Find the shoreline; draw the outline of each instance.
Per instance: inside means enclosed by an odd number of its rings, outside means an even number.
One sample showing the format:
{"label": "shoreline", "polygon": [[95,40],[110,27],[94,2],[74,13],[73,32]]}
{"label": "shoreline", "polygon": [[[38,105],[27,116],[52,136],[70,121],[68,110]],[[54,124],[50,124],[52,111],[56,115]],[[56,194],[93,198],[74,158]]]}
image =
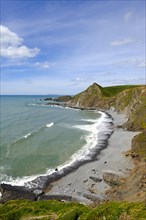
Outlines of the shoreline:
{"label": "shoreline", "polygon": [[[69,158],[71,159],[67,161],[63,164],[56,167],[52,173],[47,175],[41,175],[31,181],[26,182],[23,186],[31,188],[34,191],[38,189],[43,191],[47,191],[45,189],[49,187],[50,188],[51,183],[56,181],[74,172],[82,166],[83,166],[88,163],[90,163],[98,159],[97,158],[97,157],[103,149],[107,148],[108,144],[108,140],[111,135],[113,132],[113,119],[108,113],[96,109],[96,111],[100,112],[101,114],[101,118],[103,117],[102,121],[95,125],[98,127],[100,126],[105,128],[100,129],[96,134],[97,136],[97,144],[89,149],[87,148],[85,152],[85,150],[86,144],[82,149],[78,151]],[[80,157],[75,156],[77,153]],[[88,110],[89,112],[89,109],[85,109],[83,110]],[[85,155],[82,155],[84,151]]]}
{"label": "shoreline", "polygon": [[94,200],[107,200],[110,198],[106,198],[105,193],[107,190],[111,188],[103,179],[103,173],[111,173],[119,176],[120,177],[124,177],[128,176],[129,172],[134,168],[133,160],[124,156],[124,152],[125,152],[131,149],[131,144],[132,138],[140,132],[135,132],[124,130],[120,126],[124,124],[127,120],[127,117],[123,114],[119,114],[113,110],[109,110],[105,111],[113,120],[114,131],[108,140],[108,147],[101,150],[99,155],[97,156],[95,160],[84,164],[77,169],[55,181],[55,180],[47,186],[44,190],[45,195],[49,196],[50,195],[58,196],[61,195],[66,196],[70,196],[75,199],[72,201],[78,201],[85,204],[92,204]]}
{"label": "shoreline", "polygon": [[[73,169],[73,167],[68,167],[61,171],[56,170],[50,175],[44,176],[40,176],[23,186],[13,186],[5,184],[0,185],[3,192],[8,191],[12,192],[19,191],[18,196],[16,192],[16,198],[24,197],[23,191],[26,191],[26,197],[35,198],[35,200],[48,200],[53,199],[63,201],[67,201],[78,202],[87,205],[93,205],[100,202],[110,200],[110,195],[106,195],[106,192],[111,189],[111,184],[108,183],[109,179],[114,182],[113,179],[116,179],[116,184],[120,177],[128,177],[130,172],[134,167],[133,161],[131,157],[127,157],[123,154],[131,149],[131,144],[133,137],[139,133],[126,130],[123,130],[122,125],[126,122],[128,118],[123,114],[119,114],[113,110],[106,110],[108,111],[103,111],[108,117],[112,119],[112,126],[113,130],[110,134],[108,139],[100,140],[104,142],[103,148],[96,149],[96,156],[92,157],[92,161],[87,161],[80,164]],[[31,189],[29,189],[29,184],[31,185]],[[1,201],[5,201],[5,199]]]}

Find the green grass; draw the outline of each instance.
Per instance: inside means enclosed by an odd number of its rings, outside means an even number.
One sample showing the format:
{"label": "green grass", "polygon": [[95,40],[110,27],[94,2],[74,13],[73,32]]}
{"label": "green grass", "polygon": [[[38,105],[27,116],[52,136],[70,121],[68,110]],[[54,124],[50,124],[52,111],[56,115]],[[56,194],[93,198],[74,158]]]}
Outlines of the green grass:
{"label": "green grass", "polygon": [[127,89],[129,89],[134,88],[139,86],[137,85],[120,85],[118,86],[103,87],[102,90],[102,94],[108,97],[110,97],[114,96],[123,91]]}
{"label": "green grass", "polygon": [[[100,89],[103,96],[107,97],[111,97],[115,96],[119,93],[125,90],[141,86],[139,85],[124,85],[114,86],[106,87],[102,87],[99,85],[95,83],[94,84],[88,88],[89,89],[91,87],[92,87],[93,94],[97,94],[97,91],[96,86]],[[79,98],[81,94],[83,94],[86,90],[74,96],[74,98]]]}
{"label": "green grass", "polygon": [[[134,106],[130,115],[130,119],[128,128],[130,129],[130,125],[132,128],[132,130],[136,131],[141,130],[146,130],[146,99],[145,95],[139,95],[139,97],[137,99],[137,105],[135,108]],[[133,96],[132,100],[134,100],[135,101]],[[138,103],[139,101],[139,105]],[[128,126],[128,123],[127,124]]]}
{"label": "green grass", "polygon": [[10,201],[5,204],[1,205],[0,206],[0,219],[3,220],[16,220],[37,219],[34,217],[40,217],[39,219],[50,220],[48,219],[54,220],[52,219],[65,220],[101,220],[105,219],[108,220],[117,220],[121,218],[121,216],[126,216],[130,217],[126,219],[136,220],[138,220],[136,219],[142,220],[146,219],[146,207],[144,203],[113,202],[107,202],[94,208],[88,207],[81,204],[75,203],[66,203],[55,201],[38,201],[34,202],[23,200],[19,200],[15,201]]}
{"label": "green grass", "polygon": [[132,144],[132,148],[133,152],[137,154],[142,158],[146,160],[146,133],[145,131],[137,135],[133,138]]}

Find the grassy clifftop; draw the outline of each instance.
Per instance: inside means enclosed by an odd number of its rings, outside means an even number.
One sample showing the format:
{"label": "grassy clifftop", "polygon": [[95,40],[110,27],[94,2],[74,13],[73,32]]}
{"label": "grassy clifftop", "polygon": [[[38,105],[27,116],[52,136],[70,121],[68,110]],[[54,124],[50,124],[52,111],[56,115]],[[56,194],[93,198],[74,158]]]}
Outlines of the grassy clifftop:
{"label": "grassy clifftop", "polygon": [[121,85],[117,86],[113,86],[101,88],[103,89],[103,93],[105,96],[110,97],[114,96],[123,91],[127,89],[130,89],[135,88],[140,86],[137,85]]}
{"label": "grassy clifftop", "polygon": [[51,220],[78,220],[76,219],[85,220],[101,220],[105,219],[110,220],[123,220],[125,219],[138,220],[136,219],[143,220],[146,218],[146,206],[142,203],[131,203],[121,202],[123,203],[109,202],[105,203],[95,208],[88,207],[77,203],[66,203],[54,201],[41,201],[33,202],[21,200],[11,201],[5,204],[0,206],[0,216],[1,220],[8,220],[12,219],[17,220],[32,220],[36,219]]}
{"label": "grassy clifftop", "polygon": [[116,86],[106,87],[102,87],[99,85],[95,83],[94,84],[90,86],[84,91],[80,93],[73,97],[73,98],[69,103],[69,105],[77,107],[93,107],[108,108],[110,104],[110,103],[114,98],[116,96],[121,92],[127,89],[131,89],[139,86],[131,86],[133,85],[126,86],[128,85],[122,86]]}

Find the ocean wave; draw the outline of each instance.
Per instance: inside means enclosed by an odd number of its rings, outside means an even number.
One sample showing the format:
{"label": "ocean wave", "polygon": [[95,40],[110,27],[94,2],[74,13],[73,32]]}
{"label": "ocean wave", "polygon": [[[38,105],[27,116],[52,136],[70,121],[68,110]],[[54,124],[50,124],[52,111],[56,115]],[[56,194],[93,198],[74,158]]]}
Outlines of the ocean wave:
{"label": "ocean wave", "polygon": [[36,135],[41,132],[41,131],[47,127],[48,127],[48,128],[53,126],[55,124],[52,122],[48,124],[39,128],[39,129],[26,134],[23,136],[19,138],[18,138],[8,145],[7,144],[7,148],[6,157],[5,155],[6,159],[8,157],[10,152],[10,148],[21,142],[29,140],[27,139],[34,136],[35,135]]}
{"label": "ocean wave", "polygon": [[[81,137],[86,140],[86,144],[79,150],[71,156],[69,160],[57,167],[57,172],[53,169],[49,169],[43,174],[41,174],[19,178],[14,179],[12,178],[9,179],[9,184],[18,185],[25,185],[25,186],[33,189],[40,188],[44,188],[47,184],[47,183],[63,176],[82,165],[84,163],[93,160],[101,150],[107,147],[108,139],[113,131],[112,120],[113,119],[103,112],[98,112],[101,114],[100,118],[93,120],[89,120],[94,124],[86,125],[75,125],[74,128],[84,130],[88,133]],[[53,121],[45,126],[50,127],[54,125]],[[82,119],[85,120],[87,119]]]}
{"label": "ocean wave", "polygon": [[57,104],[52,104],[51,106],[51,102],[49,105],[42,103],[32,103],[27,105],[32,106],[39,106],[50,107],[61,108],[65,109],[69,110],[67,109],[75,111],[80,111],[80,109],[68,107],[68,106],[59,105],[56,103]]}
{"label": "ocean wave", "polygon": [[55,124],[52,122],[46,125],[47,128],[48,126],[48,128],[53,126]]}
{"label": "ocean wave", "polygon": [[47,107],[48,105],[40,103],[32,103],[27,105],[32,106],[43,106]]}
{"label": "ocean wave", "polygon": [[30,135],[31,137],[31,133],[29,133],[25,135],[21,138],[23,138],[24,136],[25,139],[29,137]]}
{"label": "ocean wave", "polygon": [[93,160],[101,150],[107,146],[108,141],[107,141],[113,131],[112,122],[112,118],[111,118],[106,114],[102,112],[100,112],[101,116],[99,119],[97,119],[95,123],[91,125],[81,125],[73,126],[76,128],[88,131],[88,134],[83,136],[85,137],[86,143],[83,147],[71,156],[69,160],[57,167],[57,172],[55,171],[50,172],[50,170],[47,171],[45,175],[40,176],[33,180],[33,181],[26,183],[26,187],[27,186],[31,188],[41,188],[43,189],[47,184],[47,183],[59,178],[79,167],[84,163]]}
{"label": "ocean wave", "polygon": [[40,177],[38,176],[42,176],[51,175],[54,171],[54,169],[51,169],[47,170],[45,174],[40,174],[42,173],[38,174],[29,176],[19,177],[17,177],[15,178],[4,173],[5,172],[5,168],[3,167],[2,166],[3,170],[3,173],[1,173],[0,180],[1,183],[4,183],[9,184],[15,186],[26,186],[30,188],[31,188],[32,184],[30,183],[35,179]]}
{"label": "ocean wave", "polygon": [[[101,117],[95,120],[87,120],[94,122],[94,124],[88,125],[79,125],[73,126],[76,128],[87,131],[88,133],[89,134],[85,135],[84,136],[86,143],[82,148],[71,157],[73,159],[71,160],[76,160],[77,157],[78,159],[79,160],[87,160],[89,157],[91,160],[92,155],[96,149],[96,148],[100,148],[100,147],[99,143],[101,139],[104,140],[106,135],[106,134],[110,134],[112,131],[113,130],[109,124],[109,122],[112,122],[112,119],[109,119],[106,115],[105,113],[101,112],[100,111]],[[108,118],[108,125],[106,122]],[[93,148],[93,153],[92,151]]]}
{"label": "ocean wave", "polygon": [[33,133],[29,133],[17,139],[11,143],[7,146],[7,151],[5,157],[7,158],[8,157],[10,152],[10,148],[14,146],[18,143],[25,141],[27,141],[25,140],[29,138],[28,137],[32,136]]}
{"label": "ocean wave", "polygon": [[81,121],[89,122],[94,123],[98,122],[98,119],[81,119]]}

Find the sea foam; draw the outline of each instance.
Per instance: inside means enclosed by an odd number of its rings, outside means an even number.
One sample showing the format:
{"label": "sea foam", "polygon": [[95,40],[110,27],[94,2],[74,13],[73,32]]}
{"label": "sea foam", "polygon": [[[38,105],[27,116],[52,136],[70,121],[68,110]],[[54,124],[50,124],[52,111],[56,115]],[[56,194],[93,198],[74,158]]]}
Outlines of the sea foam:
{"label": "sea foam", "polygon": [[[13,185],[24,185],[31,188],[43,187],[44,186],[46,181],[48,181],[48,178],[55,177],[53,176],[57,177],[57,175],[62,176],[76,168],[80,166],[81,166],[82,163],[90,161],[97,155],[97,152],[107,146],[106,142],[108,138],[111,134],[113,130],[112,123],[112,119],[108,115],[103,112],[98,112],[101,114],[100,118],[94,119],[83,119],[80,121],[91,122],[91,124],[85,124],[74,125],[73,128],[75,129],[79,129],[85,131],[85,135],[80,138],[84,138],[86,142],[86,144],[79,150],[70,157],[69,160],[57,167],[58,172],[54,171],[54,169],[49,169],[44,173],[30,176],[26,176],[22,178],[15,178],[17,179],[11,178],[5,182],[9,183],[8,182]],[[52,122],[44,126],[49,128],[53,126],[55,124]],[[26,135],[23,137],[26,138],[31,135],[30,133]]]}
{"label": "sea foam", "polygon": [[51,127],[55,124],[52,122],[48,124],[47,123],[46,127]]}
{"label": "sea foam", "polygon": [[31,133],[26,134],[28,135],[24,135],[24,137],[25,139],[29,137],[30,135],[31,137]]}

